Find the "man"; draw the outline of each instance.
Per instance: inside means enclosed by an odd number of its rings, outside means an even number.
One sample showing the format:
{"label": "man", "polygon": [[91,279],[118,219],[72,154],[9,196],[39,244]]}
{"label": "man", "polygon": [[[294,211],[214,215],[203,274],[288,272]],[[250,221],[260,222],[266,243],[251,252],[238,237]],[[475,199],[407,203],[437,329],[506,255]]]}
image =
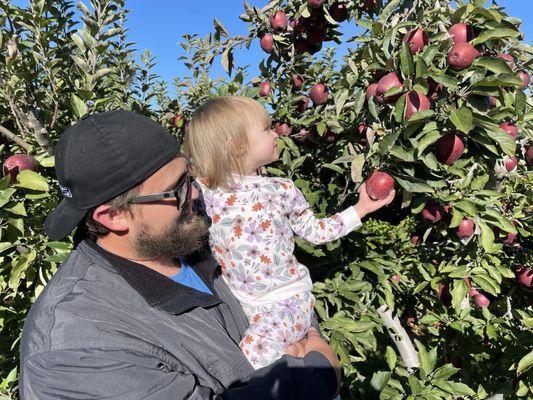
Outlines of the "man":
{"label": "man", "polygon": [[187,160],[180,155],[177,141],[158,124],[142,116],[127,111],[112,111],[88,116],[68,129],[61,138],[56,149],[56,173],[64,199],[47,218],[44,229],[52,240],[62,239],[77,227],[77,236],[86,236],[63,264],[34,304],[26,320],[21,345],[20,395],[22,399],[204,399],[217,398],[240,399],[328,399],[338,391],[339,365],[335,354],[313,329],[302,342],[289,346],[288,354],[269,366],[255,372],[237,345],[248,325],[242,309],[221,278],[216,261],[204,251],[207,229],[204,219],[195,212],[193,205],[198,193],[189,180]]}

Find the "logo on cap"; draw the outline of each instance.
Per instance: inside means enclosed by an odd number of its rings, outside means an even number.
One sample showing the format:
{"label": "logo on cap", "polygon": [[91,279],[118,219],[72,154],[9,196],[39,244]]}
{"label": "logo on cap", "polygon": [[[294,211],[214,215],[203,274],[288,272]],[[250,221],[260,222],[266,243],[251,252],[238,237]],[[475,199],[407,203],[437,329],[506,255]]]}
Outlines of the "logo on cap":
{"label": "logo on cap", "polygon": [[60,190],[61,192],[64,197],[72,198],[73,197],[71,192],[69,188],[61,186],[60,185]]}

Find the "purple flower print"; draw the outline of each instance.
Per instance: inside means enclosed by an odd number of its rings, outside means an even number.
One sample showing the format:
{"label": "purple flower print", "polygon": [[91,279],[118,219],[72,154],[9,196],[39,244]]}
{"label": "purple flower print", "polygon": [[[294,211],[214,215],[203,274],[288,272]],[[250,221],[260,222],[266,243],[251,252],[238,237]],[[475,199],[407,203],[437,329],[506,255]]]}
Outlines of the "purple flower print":
{"label": "purple flower print", "polygon": [[281,312],[282,318],[285,318],[292,315],[296,313],[297,309],[297,306],[296,301],[294,298],[290,298],[284,300],[279,304],[281,308]]}
{"label": "purple flower print", "polygon": [[267,353],[268,351],[268,344],[265,340],[259,339],[253,347],[254,351],[259,357]]}
{"label": "purple flower print", "polygon": [[260,253],[260,252],[257,246],[250,246],[247,251],[247,255],[252,259],[256,259],[259,257]]}
{"label": "purple flower print", "polygon": [[285,329],[277,330],[277,334],[276,341],[283,344],[284,348],[285,347],[292,343],[291,339],[291,335],[292,336],[290,331]]}
{"label": "purple flower print", "polygon": [[269,325],[263,325],[259,330],[258,335],[263,338],[271,336],[273,334],[273,330],[271,326]]}
{"label": "purple flower print", "polygon": [[220,204],[217,198],[213,196],[206,196],[208,195],[204,196],[206,211],[210,216],[217,213],[217,211],[220,206]]}
{"label": "purple flower print", "polygon": [[234,277],[235,275],[235,282],[239,284],[239,289],[245,291],[249,293],[252,293],[254,288],[254,278],[248,275],[245,275],[243,271],[236,271]]}
{"label": "purple flower print", "polygon": [[248,235],[247,240],[249,242],[261,242],[261,235],[264,231],[260,224],[259,224],[255,222],[251,222],[245,229],[245,233],[249,234]]}
{"label": "purple flower print", "polygon": [[284,224],[282,225],[280,225],[276,228],[275,233],[278,238],[278,240],[283,242],[289,240],[289,231],[286,225]]}

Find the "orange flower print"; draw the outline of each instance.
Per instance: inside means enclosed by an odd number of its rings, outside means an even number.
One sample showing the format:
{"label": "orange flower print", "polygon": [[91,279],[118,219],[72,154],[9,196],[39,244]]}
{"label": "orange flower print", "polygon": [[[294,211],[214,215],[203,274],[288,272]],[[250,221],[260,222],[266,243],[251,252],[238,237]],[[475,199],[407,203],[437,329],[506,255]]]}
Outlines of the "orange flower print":
{"label": "orange flower print", "polygon": [[261,316],[260,314],[256,314],[252,317],[252,321],[255,323],[259,322],[261,320]]}
{"label": "orange flower print", "polygon": [[234,227],[234,234],[236,238],[240,238],[242,235],[243,230],[241,226],[238,225]]}
{"label": "orange flower print", "polygon": [[270,220],[266,220],[261,223],[261,227],[266,231],[269,228],[271,224]]}
{"label": "orange flower print", "polygon": [[272,262],[272,260],[268,257],[264,255],[261,255],[260,257],[261,261],[265,264],[271,264]]}
{"label": "orange flower print", "polygon": [[255,212],[257,212],[263,209],[263,205],[259,202],[255,203],[252,207],[252,210]]}
{"label": "orange flower print", "polygon": [[231,195],[230,195],[226,202],[225,202],[227,206],[233,206],[235,203],[237,199],[237,195],[235,193]]}
{"label": "orange flower print", "polygon": [[247,344],[251,344],[253,341],[253,337],[252,335],[248,335],[244,338],[243,342]]}
{"label": "orange flower print", "polygon": [[219,222],[221,218],[219,214],[214,214],[212,217],[212,221],[213,223],[217,223]]}

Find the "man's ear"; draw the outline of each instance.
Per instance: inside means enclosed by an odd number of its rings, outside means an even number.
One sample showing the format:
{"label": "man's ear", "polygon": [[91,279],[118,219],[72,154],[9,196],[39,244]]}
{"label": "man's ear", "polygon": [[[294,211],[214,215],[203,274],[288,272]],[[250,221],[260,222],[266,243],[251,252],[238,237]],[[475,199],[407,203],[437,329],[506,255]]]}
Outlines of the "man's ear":
{"label": "man's ear", "polygon": [[121,232],[123,233],[128,231],[130,227],[130,221],[125,214],[126,214],[126,211],[119,211],[112,209],[109,205],[106,204],[98,206],[94,211],[93,214],[93,219],[101,224],[111,231],[116,232]]}

